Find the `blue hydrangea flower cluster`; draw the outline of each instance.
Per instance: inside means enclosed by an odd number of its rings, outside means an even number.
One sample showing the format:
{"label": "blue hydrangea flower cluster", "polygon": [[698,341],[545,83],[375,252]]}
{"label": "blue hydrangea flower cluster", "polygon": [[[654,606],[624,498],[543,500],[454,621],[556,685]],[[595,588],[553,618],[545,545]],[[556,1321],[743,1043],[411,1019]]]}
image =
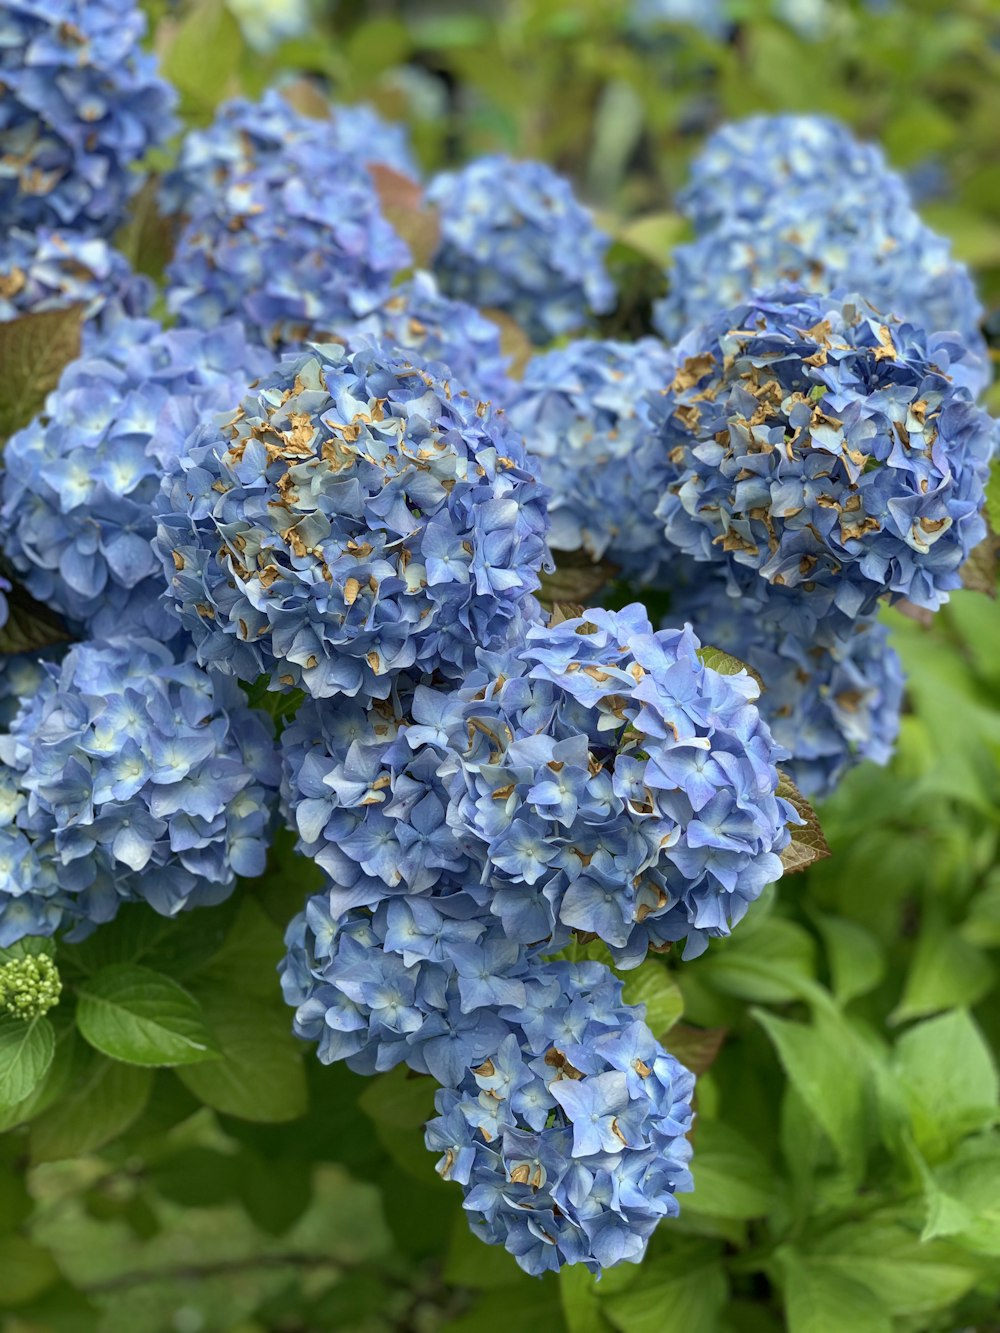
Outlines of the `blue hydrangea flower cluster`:
{"label": "blue hydrangea flower cluster", "polygon": [[313,347],[261,382],[223,427],[208,427],[195,436],[166,489],[158,539],[177,613],[193,635],[201,661],[250,679],[273,672],[273,687],[300,686],[313,696],[385,697],[400,671],[438,671],[444,678],[461,679],[479,648],[500,647],[522,614],[534,614],[539,569],[547,562],[545,493],[527,470],[519,439],[503,417],[445,380],[446,368],[406,357],[388,346],[362,344],[354,351],[335,345]]}
{"label": "blue hydrangea flower cluster", "polygon": [[551,939],[560,948],[571,930],[599,936],[620,966],[636,966],[652,948],[684,940],[686,958],[703,951],[710,937],[725,936],[763,889],[783,873],[779,853],[787,844],[794,811],[777,796],[777,762],[785,758],[753,705],[759,689],[749,675],[723,676],[702,665],[691,630],[653,632],[643,607],[634,605],[620,612],[592,610],[557,625],[528,627],[523,645],[481,660],[459,693],[461,723],[450,735],[450,753],[440,771],[449,779],[449,823],[463,845],[475,849],[489,869],[489,910],[500,918],[508,937],[526,943]]}
{"label": "blue hydrangea flower cluster", "polygon": [[515,386],[508,374],[509,359],[502,351],[499,327],[472,306],[444,295],[432,274],[418,269],[411,279],[397,287],[379,308],[349,331],[350,341],[363,337],[387,342],[424,361],[439,363],[448,368],[450,381],[474,394],[482,401],[504,406],[513,400]]}
{"label": "blue hydrangea flower cluster", "polygon": [[438,1172],[461,1185],[471,1230],[484,1242],[504,1245],[526,1272],[536,1275],[568,1263],[582,1264],[595,1273],[622,1262],[640,1262],[652,1231],[663,1218],[678,1215],[677,1192],[693,1188],[689,1171],[693,1076],[660,1045],[636,1009],[621,1002],[620,985],[602,965],[556,963],[537,968],[524,980],[525,1005],[500,1009],[511,1030],[480,1062],[467,1068],[460,1085],[436,1093],[437,1117],[426,1125],[426,1146],[440,1154]]}
{"label": "blue hydrangea flower cluster", "polygon": [[164,143],[174,129],[172,89],[157,76],[155,60],[139,48],[147,22],[135,0],[16,0],[0,10],[0,134],[5,148],[0,163],[0,224],[5,228],[66,227],[107,236],[123,221],[126,202],[142,181],[132,168],[153,146]]}
{"label": "blue hydrangea flower cluster", "polygon": [[555,551],[585,551],[595,562],[606,558],[629,576],[649,582],[671,557],[654,516],[660,489],[646,466],[645,438],[651,428],[649,398],[672,380],[675,367],[671,353],[655,339],[646,338],[634,343],[581,340],[534,357],[527,365],[511,401],[509,416],[523,435],[529,457],[537,463],[541,479],[550,490],[550,544]]}
{"label": "blue hydrangea flower cluster", "polygon": [[124,256],[99,237],[40,229],[35,233],[13,228],[0,237],[0,323],[31,313],[41,313],[80,304],[85,321],[125,314],[136,316],[147,313],[155,292],[149,279],[134,273]]}
{"label": "blue hydrangea flower cluster", "polygon": [[757,293],[788,285],[823,294],[837,289],[857,292],[881,312],[916,323],[929,331],[958,331],[977,362],[975,392],[990,382],[989,357],[979,326],[983,314],[967,267],[953,258],[949,242],[929,229],[917,215],[902,177],[889,168],[879,148],[857,143],[843,125],[819,116],[752,117],[715,133],[697,160],[681,204],[695,223],[695,240],[676,248],[671,257],[670,293],[655,309],[655,325],[666,338],[677,339],[697,324]]}
{"label": "blue hydrangea flower cluster", "polygon": [[441,241],[432,266],[445,292],[479,307],[499,309],[512,316],[534,342],[543,345],[586,324],[592,313],[605,313],[615,305],[615,291],[603,263],[609,241],[575,197],[568,182],[542,163],[517,161],[498,155],[479,158],[457,171],[440,173],[428,186],[427,197],[440,211]]}
{"label": "blue hydrangea flower cluster", "polygon": [[154,504],[168,460],[182,448],[188,432],[201,420],[234,406],[251,378],[263,369],[263,356],[247,346],[239,326],[232,324],[207,333],[191,330],[163,330],[151,320],[121,318],[106,335],[88,342],[83,355],[66,368],[42,415],[10,439],[7,456],[18,460],[0,479],[3,550],[31,594],[56,609],[90,637],[134,633],[165,641],[181,632],[179,624],[163,600],[165,585],[161,563],[153,549]]}
{"label": "blue hydrangea flower cluster", "polygon": [[871,613],[881,598],[905,599],[934,610],[960,582],[959,567],[986,533],[981,513],[995,426],[963,385],[965,348],[950,335],[931,335],[879,315],[863,302],[788,292],[750,299],[689,334],[676,348],[680,369],[651,407],[656,429],[647,463],[664,482],[659,512],[669,542],[697,560],[723,563],[740,590],[752,588],[758,577],[851,618]]}
{"label": "blue hydrangea flower cluster", "polygon": [[702,641],[751,663],[765,685],[758,706],[775,739],[792,757],[781,766],[810,799],[829,795],[849,769],[865,759],[884,765],[890,758],[899,728],[904,686],[902,667],[885,627],[868,617],[828,616],[818,624],[802,623],[796,592],[762,583],[753,596],[732,597],[721,574],[711,566],[693,565],[689,584],[672,587],[670,621],[691,623]]}
{"label": "blue hydrangea flower cluster", "polygon": [[255,165],[226,179],[218,189],[192,199],[192,211],[167,270],[167,305],[182,324],[211,330],[223,319],[238,317],[250,338],[277,352],[299,347],[307,339],[329,337],[379,307],[389,295],[394,277],[411,263],[409,250],[383,215],[372,177],[359,159],[322,141],[313,133],[288,138],[279,152],[263,153]]}
{"label": "blue hydrangea flower cluster", "polygon": [[684,24],[699,29],[715,39],[723,36],[729,27],[730,23],[722,0],[634,0],[629,15],[630,25],[640,32],[667,24]]}
{"label": "blue hydrangea flower cluster", "polygon": [[361,163],[380,163],[415,179],[420,173],[412,155],[405,126],[388,122],[367,106],[330,105],[329,120],[308,116],[292,107],[279,90],[271,88],[257,101],[239,98],[222,103],[211,126],[189,131],[183,140],[175,167],[166,176],[160,190],[160,203],[165,212],[195,215],[237,180],[259,167],[278,166],[290,146],[309,146],[315,154],[342,153]]}
{"label": "blue hydrangea flower cluster", "polygon": [[64,925],[85,929],[113,917],[122,901],[141,898],[163,915],[225,899],[239,876],[262,873],[279,775],[273,739],[267,715],[251,710],[236,682],[206,673],[191,662],[175,661],[169,650],[149,640],[130,638],[75,645],[18,713],[7,736],[0,737],[0,911],[0,947],[27,935],[49,935]]}
{"label": "blue hydrangea flower cluster", "polygon": [[689,1172],[692,1076],[658,1044],[643,1020],[642,1008],[623,1004],[620,982],[601,964],[538,963],[478,914],[472,899],[460,892],[443,899],[403,896],[381,903],[373,913],[355,909],[338,918],[327,895],[315,895],[289,928],[281,981],[298,1036],[318,1043],[318,1057],[325,1063],[343,1059],[358,1072],[373,1073],[403,1063],[438,1080],[437,1117],[427,1125],[427,1147],[440,1154],[439,1173],[462,1185],[473,1231],[487,1242],[503,1245],[534,1275],[567,1263],[585,1263],[595,1272],[622,1261],[638,1261],[657,1222],[678,1212],[674,1192],[690,1188]]}

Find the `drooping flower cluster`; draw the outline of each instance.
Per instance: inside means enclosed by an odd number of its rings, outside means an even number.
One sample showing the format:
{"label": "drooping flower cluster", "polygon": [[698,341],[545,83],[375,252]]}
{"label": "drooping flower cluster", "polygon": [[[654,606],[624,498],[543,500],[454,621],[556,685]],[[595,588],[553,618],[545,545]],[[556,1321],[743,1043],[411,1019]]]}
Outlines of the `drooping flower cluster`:
{"label": "drooping flower cluster", "polygon": [[131,168],[154,146],[163,143],[173,130],[173,91],[157,76],[155,59],[139,49],[147,21],[135,0],[18,0],[4,5],[0,14],[0,134],[4,146],[0,164],[0,224],[5,228],[67,227],[108,237],[123,220],[125,204],[142,180]]}
{"label": "drooping flower cluster", "polygon": [[265,363],[260,353],[249,349],[237,324],[202,333],[194,330],[163,330],[151,320],[122,318],[66,368],[44,414],[10,440],[7,453],[18,465],[7,468],[0,481],[3,550],[29,591],[92,636],[139,633],[165,642],[181,629],[163,600],[164,582],[161,564],[151,545],[155,533],[154,504],[168,460],[182,448],[188,432],[201,420],[232,407]]}
{"label": "drooping flower cluster", "polygon": [[533,610],[540,566],[546,561],[544,492],[527,471],[519,439],[503,417],[444,380],[445,368],[408,359],[390,347],[362,344],[353,352],[337,345],[317,346],[286,363],[243,400],[231,422],[198,433],[167,488],[158,539],[178,614],[193,636],[201,661],[250,679],[273,671],[273,687],[300,686],[318,698],[340,694],[385,697],[400,670],[437,671],[449,679],[461,678],[479,647],[489,649],[504,643],[513,620]]}
{"label": "drooping flower cluster", "polygon": [[881,764],[888,762],[899,728],[904,682],[900,660],[889,642],[887,628],[868,617],[826,616],[817,624],[801,617],[796,592],[761,583],[753,595],[729,596],[722,572],[699,564],[691,569],[691,584],[672,587],[670,623],[691,622],[702,641],[751,663],[765,685],[758,706],[776,741],[792,755],[782,766],[806,795],[816,799],[830,794],[847,770],[865,759]]}
{"label": "drooping flower cluster", "polygon": [[605,313],[614,306],[615,293],[603,261],[610,240],[598,229],[586,209],[577,201],[568,182],[540,162],[519,162],[498,155],[479,158],[459,170],[439,174],[429,185],[426,198],[440,210],[441,242],[432,266],[445,292],[474,305],[501,310],[512,316],[533,341],[543,346],[557,336],[579,330],[593,313]]}
{"label": "drooping flower cluster", "polygon": [[[264,150],[253,165],[230,175],[222,168],[220,187],[189,197],[190,214],[167,270],[169,308],[183,324],[211,330],[223,319],[239,318],[248,337],[277,352],[297,347],[307,339],[328,337],[375,310],[389,295],[394,276],[411,263],[408,248],[383,216],[372,177],[358,157],[335,148],[312,131],[287,138],[279,152]],[[308,124],[322,128],[325,122],[313,121]]]}
{"label": "drooping flower cluster", "polygon": [[655,427],[648,463],[663,479],[663,496],[658,511],[671,544],[698,560],[722,563],[739,588],[752,588],[757,576],[777,586],[795,589],[818,609],[834,608],[851,618],[871,612],[881,597],[906,598],[922,607],[936,608],[960,582],[958,568],[986,533],[981,514],[995,423],[974,404],[963,383],[965,348],[953,336],[933,335],[882,317],[862,302],[787,292],[752,299],[693,331],[676,348],[680,367],[665,393],[651,400]]}
{"label": "drooping flower cluster", "polygon": [[689,630],[653,632],[643,607],[636,605],[617,613],[591,609],[578,619],[527,629],[524,645],[482,660],[459,693],[461,725],[451,735],[452,752],[444,767],[450,794],[448,821],[464,846],[474,848],[489,867],[489,906],[511,938],[527,943],[549,939],[559,948],[570,930],[596,934],[622,966],[637,966],[650,948],[684,940],[686,957],[699,953],[711,937],[725,936],[767,884],[778,878],[793,811],[777,796],[776,762],[784,758],[753,703],[759,688],[747,675],[722,676],[700,663],[697,640]]}
{"label": "drooping flower cluster", "polygon": [[160,206],[168,213],[197,214],[235,182],[257,168],[278,167],[290,147],[311,149],[314,154],[343,153],[362,163],[381,163],[413,178],[419,174],[411,152],[405,127],[385,121],[367,106],[329,106],[329,119],[307,116],[293,107],[278,89],[268,89],[259,102],[237,97],[221,104],[210,127],[189,131],[182,142],[175,167],[167,173],[160,191]]}
{"label": "drooping flower cluster", "polygon": [[653,338],[631,343],[581,340],[532,358],[516,386],[509,411],[512,422],[522,432],[529,457],[538,464],[541,479],[550,490],[551,545],[554,551],[584,551],[595,561],[606,558],[626,574],[648,582],[671,556],[653,516],[660,493],[656,478],[650,474],[643,445],[650,428],[650,397],[673,379],[674,363],[669,351]]}
{"label": "drooping flower cluster", "polygon": [[433,275],[419,269],[411,279],[397,287],[379,308],[349,331],[352,340],[365,337],[390,343],[425,362],[438,363],[447,368],[449,382],[466,389],[484,402],[504,407],[513,399],[515,387],[508,375],[509,358],[502,352],[499,328],[474,307],[443,295]]}
{"label": "drooping flower cluster", "polygon": [[83,927],[112,919],[122,901],[140,898],[164,915],[221,901],[232,891],[237,875],[257,875],[263,868],[278,777],[273,740],[267,716],[249,708],[237,683],[173,658],[169,650],[149,640],[128,638],[74,646],[20,711],[0,749],[0,948],[26,935],[50,935],[65,925]]}
{"label": "drooping flower cluster", "polygon": [[656,307],[657,328],[668,338],[677,339],[695,325],[757,293],[788,285],[825,295],[835,289],[856,292],[884,315],[912,321],[929,332],[958,331],[968,348],[970,365],[976,360],[974,388],[977,393],[990,381],[989,358],[979,327],[982,313],[968,269],[954,258],[948,241],[931,230],[915,212],[903,179],[888,167],[879,149],[856,142],[843,126],[819,116],[757,117],[722,128],[709,141],[694,165],[692,182],[681,201],[696,225],[696,238],[672,252],[669,295]]}
{"label": "drooping flower cluster", "polygon": [[154,292],[150,280],[134,273],[124,256],[99,237],[40,229],[35,233],[13,228],[0,238],[0,323],[30,313],[41,313],[80,304],[84,320],[96,319],[106,312],[112,316],[122,313],[135,316],[147,313]]}
{"label": "drooping flower cluster", "polygon": [[462,1082],[435,1095],[437,1117],[426,1126],[426,1145],[439,1154],[438,1170],[444,1179],[460,1183],[472,1232],[488,1243],[504,1245],[524,1270],[535,1275],[571,1262],[586,1265],[593,1273],[622,1262],[638,1262],[657,1223],[679,1212],[675,1193],[692,1188],[688,1164],[692,1149],[685,1136],[692,1123],[693,1076],[659,1044],[637,1008],[622,1003],[620,983],[600,963],[554,963],[535,968],[524,980],[524,1005],[500,1008],[510,1030],[480,1061],[466,1069]]}

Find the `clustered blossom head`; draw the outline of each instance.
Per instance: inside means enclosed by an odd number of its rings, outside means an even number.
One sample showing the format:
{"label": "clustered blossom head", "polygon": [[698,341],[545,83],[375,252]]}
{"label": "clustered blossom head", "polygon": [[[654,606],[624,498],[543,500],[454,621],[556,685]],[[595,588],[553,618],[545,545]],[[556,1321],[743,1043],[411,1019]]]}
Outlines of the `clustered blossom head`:
{"label": "clustered blossom head", "polygon": [[0,1011],[27,1022],[42,1016],[58,1003],[62,989],[62,984],[57,967],[49,955],[43,952],[11,958],[0,966]]}
{"label": "clustered blossom head", "polygon": [[884,595],[935,609],[960,582],[958,568],[986,533],[981,513],[995,426],[963,386],[965,347],[951,335],[933,335],[879,316],[861,300],[817,297],[794,291],[757,297],[717,316],[684,338],[676,350],[680,367],[665,393],[652,400],[655,444],[648,465],[662,478],[663,496],[658,511],[671,544],[698,560],[723,563],[736,586],[750,592],[758,577],[852,618],[870,613]]}
{"label": "clustered blossom head", "polygon": [[648,582],[669,557],[655,513],[660,489],[648,470],[648,452],[642,447],[650,428],[649,398],[672,379],[675,367],[670,352],[655,339],[646,338],[634,343],[584,340],[535,356],[527,365],[512,399],[508,415],[523,435],[528,456],[537,463],[541,480],[550,489],[551,545],[555,551],[584,551],[595,561],[606,558],[628,575]]}
{"label": "clustered blossom head", "polygon": [[753,596],[730,597],[723,576],[712,567],[696,565],[690,586],[671,589],[671,622],[689,621],[702,641],[749,662],[765,684],[758,706],[774,737],[792,756],[782,766],[806,795],[817,799],[829,794],[849,769],[865,759],[884,765],[890,757],[899,729],[904,682],[901,663],[889,640],[887,628],[868,617],[831,616],[814,625],[799,617],[796,593],[762,583]]}
{"label": "clustered blossom head", "polygon": [[693,1076],[661,1046],[643,1020],[642,1009],[622,1003],[620,982],[600,963],[550,962],[534,969],[524,980],[524,1006],[501,1008],[508,1032],[465,1071],[460,1083],[436,1093],[437,1117],[426,1125],[426,1146],[439,1155],[438,1172],[461,1185],[471,1228],[482,1241],[505,1246],[526,1272],[535,1275],[577,1262],[596,1273],[622,1262],[640,1262],[651,1234],[662,1218],[678,1215],[676,1192],[693,1188],[688,1167],[692,1149],[685,1136],[692,1123]]}
{"label": "clustered blossom head", "polygon": [[0,238],[0,323],[31,313],[41,313],[81,305],[83,320],[97,320],[100,316],[143,315],[148,311],[154,294],[151,280],[134,273],[124,256],[99,237],[39,229],[35,233],[13,228]]}
{"label": "clustered blossom head", "polygon": [[352,341],[362,338],[385,341],[426,362],[440,363],[447,368],[449,381],[475,394],[481,401],[504,407],[512,399],[515,387],[508,375],[509,358],[502,352],[499,327],[472,306],[444,295],[432,274],[418,269],[413,277],[395,289],[379,308],[347,332]]}
{"label": "clustered blossom head", "polygon": [[857,292],[881,313],[914,322],[928,331],[957,331],[967,346],[967,374],[976,393],[989,384],[989,355],[979,327],[983,315],[968,268],[953,257],[949,242],[926,226],[915,211],[903,178],[889,168],[879,148],[857,142],[845,127],[822,116],[755,117],[723,128],[711,137],[694,164],[691,182],[680,203],[695,223],[695,240],[677,247],[671,257],[670,294],[656,306],[655,323],[665,338],[678,339],[695,325],[757,293],[787,285],[826,295],[835,289]]}
{"label": "clustered blossom head", "polygon": [[182,324],[211,330],[223,319],[234,317],[242,321],[248,337],[277,352],[296,348],[307,339],[328,337],[374,311],[389,295],[395,275],[410,264],[410,251],[383,216],[372,176],[357,158],[306,135],[290,139],[279,154],[265,155],[246,172],[227,178],[219,189],[196,199],[167,270],[167,306]]}
{"label": "clustered blossom head", "polygon": [[784,758],[753,703],[759,688],[748,675],[723,676],[702,665],[691,630],[653,632],[643,608],[637,604],[619,612],[588,610],[581,618],[527,629],[524,646],[482,658],[459,693],[460,721],[449,735],[451,751],[441,770],[449,779],[449,823],[464,846],[478,852],[488,869],[488,907],[513,940],[563,946],[572,930],[599,936],[621,966],[637,966],[648,950],[684,939],[687,957],[702,951],[710,937],[725,936],[763,889],[783,873],[779,853],[790,839],[785,825],[795,814],[777,795],[776,761]]}
{"label": "clustered blossom head", "polygon": [[4,5],[0,14],[0,134],[5,148],[0,164],[0,222],[6,228],[67,227],[109,236],[123,220],[126,202],[142,181],[131,167],[172,133],[174,93],[157,75],[155,60],[139,48],[147,22],[135,0],[18,0]]}
{"label": "clustered blossom head", "polygon": [[593,313],[605,313],[614,306],[615,292],[603,262],[610,239],[597,228],[587,210],[577,201],[568,182],[540,162],[518,162],[503,156],[486,156],[456,171],[440,173],[430,184],[426,198],[440,210],[441,241],[432,266],[445,292],[479,307],[499,309],[511,315],[534,342],[544,345],[557,336],[579,330]]}
{"label": "clustered blossom head", "polygon": [[155,533],[154,504],[167,462],[198,422],[232,406],[265,363],[262,353],[249,349],[238,326],[232,323],[207,333],[191,330],[163,330],[151,320],[121,318],[107,335],[88,342],[83,355],[66,368],[43,413],[10,440],[7,457],[18,460],[2,476],[2,548],[30,592],[95,637],[136,632],[165,641],[181,629],[162,599],[165,585],[161,563],[151,546]]}
{"label": "clustered blossom head", "polygon": [[462,677],[477,650],[500,647],[524,614],[535,615],[539,568],[547,561],[545,493],[527,470],[519,439],[503,417],[445,380],[446,368],[410,359],[388,346],[363,344],[353,351],[337,345],[316,346],[284,365],[244,399],[230,422],[195,435],[166,488],[158,540],[177,612],[194,637],[200,660],[248,679],[272,673],[274,687],[301,686],[313,696],[354,695],[386,697],[400,671],[436,671],[449,680]]}
{"label": "clustered blossom head", "polygon": [[271,88],[257,102],[239,97],[222,103],[210,127],[188,131],[181,145],[176,166],[167,174],[160,190],[160,206],[168,213],[197,214],[239,179],[258,167],[280,166],[282,157],[293,144],[299,152],[305,146],[314,153],[344,153],[360,163],[380,163],[411,177],[418,175],[404,126],[385,121],[367,106],[330,106],[328,119],[308,116],[294,108],[278,90]]}
{"label": "clustered blossom head", "polygon": [[250,708],[236,682],[206,673],[191,662],[175,661],[168,650],[150,640],[132,638],[76,645],[20,711],[0,748],[0,948],[28,935],[50,935],[63,926],[95,924],[112,919],[122,901],[140,898],[164,915],[221,901],[232,891],[237,875],[252,876],[263,871],[278,773],[269,719]]}

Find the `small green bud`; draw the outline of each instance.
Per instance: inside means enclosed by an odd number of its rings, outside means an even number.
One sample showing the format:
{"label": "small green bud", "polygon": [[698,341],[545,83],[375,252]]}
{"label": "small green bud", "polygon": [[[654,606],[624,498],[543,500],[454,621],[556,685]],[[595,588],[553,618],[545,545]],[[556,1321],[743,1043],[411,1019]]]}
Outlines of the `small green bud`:
{"label": "small green bud", "polygon": [[51,957],[43,953],[13,959],[0,966],[0,1009],[26,1021],[40,1017],[57,1004],[63,987],[57,968]]}

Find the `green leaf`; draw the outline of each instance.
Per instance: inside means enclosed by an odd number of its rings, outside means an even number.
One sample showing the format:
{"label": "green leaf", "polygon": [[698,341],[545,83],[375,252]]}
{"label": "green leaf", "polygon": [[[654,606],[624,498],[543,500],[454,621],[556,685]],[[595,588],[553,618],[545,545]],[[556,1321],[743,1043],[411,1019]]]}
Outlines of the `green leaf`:
{"label": "green leaf", "polygon": [[228,85],[237,73],[244,55],[244,44],[239,23],[223,0],[201,0],[198,4],[189,7],[180,22],[170,27],[166,24],[161,25],[165,49],[161,53],[160,66],[163,77],[175,86],[190,103],[201,112],[210,111],[231,91]]}
{"label": "green leaf", "polygon": [[720,1316],[727,1300],[728,1286],[724,1269],[715,1247],[699,1243],[675,1243],[667,1254],[645,1262],[640,1279],[626,1291],[611,1295],[602,1302],[611,1324],[622,1333],[718,1333]]}
{"label": "green leaf", "polygon": [[218,1111],[255,1122],[276,1123],[297,1119],[307,1108],[307,1088],[302,1064],[303,1046],[291,1035],[288,1013],[241,992],[206,987],[201,994],[204,1013],[222,1051],[221,1059],[177,1069],[178,1077],[197,1097]]}
{"label": "green leaf", "polygon": [[455,1218],[448,1244],[443,1273],[444,1280],[449,1284],[474,1290],[494,1291],[516,1285],[521,1279],[521,1272],[512,1255],[499,1246],[486,1246],[470,1231],[466,1214],[461,1209]]}
{"label": "green leaf", "polygon": [[671,251],[689,230],[689,222],[679,214],[664,212],[637,217],[616,233],[618,240],[662,268],[666,268]]}
{"label": "green leaf", "polygon": [[30,1141],[32,1159],[37,1162],[80,1156],[97,1149],[117,1137],[141,1114],[149,1096],[153,1079],[152,1071],[110,1060],[96,1054],[80,1043],[73,1081],[62,1096],[32,1123]]}
{"label": "green leaf", "polygon": [[59,1280],[58,1270],[48,1251],[19,1235],[0,1236],[0,1309],[20,1306],[33,1300]]}
{"label": "green leaf", "polygon": [[[0,629],[0,655],[19,655],[68,641],[72,637],[60,617],[49,608],[38,602],[14,581],[8,580],[12,585],[5,594],[8,606],[8,618]],[[0,329],[7,327],[0,322]]]}
{"label": "green leaf", "polygon": [[730,1126],[718,1121],[698,1118],[692,1139],[695,1149],[693,1164],[694,1193],[684,1199],[685,1207],[701,1213],[728,1218],[747,1219],[767,1215],[774,1206],[776,1195],[774,1172],[751,1142]]}
{"label": "green leaf", "polygon": [[160,1158],[148,1172],[149,1182],[161,1196],[187,1208],[213,1207],[235,1198],[239,1192],[241,1180],[241,1157],[236,1154],[195,1145],[168,1154]]}
{"label": "green leaf", "polygon": [[838,1002],[844,1004],[857,997],[868,993],[880,983],[885,973],[885,958],[881,945],[873,934],[863,926],[840,917],[824,916],[817,920],[828,954],[832,979],[833,992]]}
{"label": "green leaf", "polygon": [[734,676],[746,673],[754,680],[763,692],[766,688],[762,678],[753,667],[740,659],[717,648],[710,646],[704,646],[697,650],[696,655],[703,665],[721,675]]}
{"label": "green leaf", "polygon": [[395,1130],[421,1128],[434,1114],[434,1095],[436,1088],[434,1081],[427,1076],[415,1075],[401,1065],[386,1073],[379,1074],[368,1081],[358,1098],[358,1105],[372,1121]]}
{"label": "green leaf", "polygon": [[46,1018],[36,1018],[29,1021],[5,1014],[0,1016],[0,1107],[8,1109],[25,1100],[42,1082],[52,1061],[55,1049],[55,1035],[51,1022]]}
{"label": "green leaf", "polygon": [[697,965],[701,975],[717,989],[736,998],[765,1003],[780,1003],[803,998],[815,988],[815,947],[812,939],[805,930],[791,922],[773,918],[765,930],[754,934],[749,940],[737,932],[727,945],[711,951]]}
{"label": "green leaf", "polygon": [[646,1009],[646,1022],[657,1037],[662,1040],[666,1034],[683,1015],[684,1005],[683,996],[677,982],[662,961],[654,957],[648,957],[639,968],[627,973],[624,984],[623,997],[625,1003],[632,1005],[644,1004]]}
{"label": "green leaf", "polygon": [[804,823],[788,825],[792,842],[780,853],[785,875],[801,872],[817,861],[829,857],[831,853],[817,816],[811,805],[787,774],[781,772],[777,795],[786,800],[793,806]]}
{"label": "green leaf", "polygon": [[1000,460],[995,459],[992,464],[986,491],[986,514],[991,527],[995,532],[1000,532]]}
{"label": "green leaf", "polygon": [[926,1240],[941,1236],[951,1236],[966,1249],[991,1257],[1000,1257],[1000,1138],[994,1133],[970,1140],[960,1146],[952,1159],[932,1173],[924,1164],[922,1172],[928,1209],[927,1221],[922,1238]]}
{"label": "green leaf", "polygon": [[813,1264],[788,1248],[778,1254],[783,1274],[788,1333],[882,1333],[892,1333],[892,1322],[888,1313],[870,1289],[849,1277]]}
{"label": "green leaf", "polygon": [[[76,305],[66,309],[28,314],[0,323],[0,364],[3,372],[0,381],[0,446],[16,431],[28,424],[44,405],[46,396],[56,385],[63,368],[79,354],[83,306]],[[8,461],[8,467],[17,465],[14,459]]]}
{"label": "green leaf", "polygon": [[611,1328],[601,1308],[596,1280],[582,1265],[567,1265],[561,1269],[558,1275],[561,1305],[568,1333],[607,1333]]}
{"label": "green leaf", "polygon": [[838,1023],[826,1013],[819,1013],[810,1025],[782,1019],[764,1010],[754,1009],[752,1013],[771,1039],[785,1072],[843,1160],[851,1164],[859,1159],[864,1147],[865,1085],[860,1061],[851,1032],[842,1021]]}
{"label": "green leaf", "polygon": [[895,1048],[894,1070],[903,1090],[915,1142],[930,1161],[940,1160],[959,1139],[996,1121],[998,1114],[998,1076],[992,1053],[972,1018],[963,1010],[959,1010],[922,1022],[902,1035]]}
{"label": "green leaf", "polygon": [[556,552],[557,568],[552,574],[542,574],[538,597],[546,607],[562,604],[586,606],[590,603],[594,595],[616,577],[618,569],[607,561],[594,561],[585,551]]}
{"label": "green leaf", "polygon": [[79,987],[77,1021],[80,1032],[93,1047],[115,1060],[146,1066],[176,1066],[214,1059],[220,1050],[205,1021],[199,1003],[173,979],[144,966],[133,964],[112,964],[84,981]]}
{"label": "green leaf", "polygon": [[996,599],[998,569],[1000,569],[1000,538],[988,523],[987,535],[969,554],[961,568],[962,587],[983,594]]}
{"label": "green leaf", "polygon": [[896,1024],[944,1010],[974,1004],[990,990],[995,980],[995,969],[985,954],[956,931],[947,927],[932,914],[924,924],[907,977],[902,999],[888,1019],[890,1024]]}
{"label": "green leaf", "polygon": [[199,973],[199,984],[206,983],[266,999],[277,1000],[281,994],[277,967],[285,951],[283,933],[254,899],[247,897],[240,903],[237,914],[220,947]]}

